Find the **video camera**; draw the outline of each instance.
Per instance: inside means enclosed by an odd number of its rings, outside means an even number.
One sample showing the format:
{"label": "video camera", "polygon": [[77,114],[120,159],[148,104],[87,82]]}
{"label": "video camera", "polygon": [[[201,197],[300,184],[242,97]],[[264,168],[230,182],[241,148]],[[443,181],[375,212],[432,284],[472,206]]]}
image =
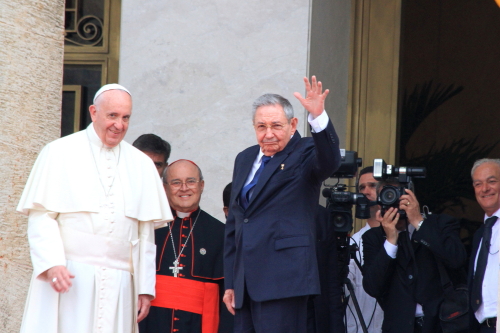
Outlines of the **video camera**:
{"label": "video camera", "polygon": [[[377,197],[377,202],[380,206],[382,216],[391,207],[399,208],[399,202],[402,195],[406,194],[405,189],[410,188],[412,183],[412,178],[426,178],[426,167],[404,167],[406,166],[395,167],[392,165],[387,165],[383,159],[374,159],[374,165],[373,163],[374,170],[373,175],[376,180],[381,181],[387,181],[389,184],[392,180],[399,183],[399,186],[391,185],[385,185],[379,193]],[[401,218],[406,218],[406,212],[403,210],[397,210]]]}
{"label": "video camera", "polygon": [[345,304],[347,304],[350,296],[352,298],[363,332],[367,332],[366,326],[351,282],[348,277],[349,271],[349,264],[353,258],[360,268],[356,255],[359,249],[356,245],[351,243],[348,233],[352,230],[353,226],[352,208],[355,204],[355,217],[367,220],[370,216],[370,201],[363,194],[354,192],[348,192],[346,184],[339,184],[341,178],[355,178],[358,169],[362,164],[362,159],[357,157],[357,152],[341,150],[341,164],[339,168],[330,178],[338,178],[337,184],[328,186],[323,189],[322,195],[327,198],[327,207],[329,214],[330,221],[333,225],[333,230],[335,235],[337,251],[337,265],[339,278],[346,286],[349,290],[350,295],[346,298],[344,293],[343,295]]}
{"label": "video camera", "polygon": [[[323,197],[327,198],[327,208],[330,213],[330,221],[333,222],[335,232],[347,233],[351,231],[353,226],[352,208],[355,204],[356,218],[365,219],[370,217],[369,201],[362,193],[354,193],[346,191],[348,185],[338,183],[324,188],[322,192]],[[339,168],[330,178],[354,178],[358,169],[362,164],[362,159],[357,157],[357,152],[353,151],[347,151],[341,148],[341,164]]]}

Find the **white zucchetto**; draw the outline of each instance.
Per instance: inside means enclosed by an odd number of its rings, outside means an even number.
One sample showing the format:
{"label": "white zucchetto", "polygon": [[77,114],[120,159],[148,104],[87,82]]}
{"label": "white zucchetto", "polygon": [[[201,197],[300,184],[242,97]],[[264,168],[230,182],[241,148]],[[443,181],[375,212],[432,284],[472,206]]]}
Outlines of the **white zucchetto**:
{"label": "white zucchetto", "polygon": [[103,93],[109,90],[121,90],[127,92],[131,97],[131,94],[126,88],[121,85],[114,83],[110,84],[107,84],[101,87],[96,93],[94,97],[93,102],[95,104],[96,99]]}

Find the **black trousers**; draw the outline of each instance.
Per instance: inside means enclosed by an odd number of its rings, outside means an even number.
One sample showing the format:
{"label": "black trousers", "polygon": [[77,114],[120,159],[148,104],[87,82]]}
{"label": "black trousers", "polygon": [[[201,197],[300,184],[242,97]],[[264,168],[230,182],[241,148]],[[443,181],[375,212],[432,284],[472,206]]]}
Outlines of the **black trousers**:
{"label": "black trousers", "polygon": [[301,296],[262,302],[256,302],[251,299],[245,290],[245,296],[242,308],[236,310],[234,321],[234,333],[303,333],[307,331],[307,304],[308,296]]}

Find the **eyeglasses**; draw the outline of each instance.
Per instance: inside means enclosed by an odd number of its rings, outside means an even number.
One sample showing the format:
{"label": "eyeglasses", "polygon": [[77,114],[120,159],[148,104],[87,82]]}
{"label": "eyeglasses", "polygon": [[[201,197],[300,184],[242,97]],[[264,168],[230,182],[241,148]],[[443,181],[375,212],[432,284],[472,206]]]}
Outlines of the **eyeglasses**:
{"label": "eyeglasses", "polygon": [[183,182],[179,180],[174,180],[169,183],[167,181],[166,184],[170,185],[172,188],[177,189],[181,188],[184,183],[188,189],[189,188],[191,189],[196,187],[197,183],[198,183],[202,180],[189,179],[184,182]]}
{"label": "eyeglasses", "polygon": [[276,123],[271,125],[259,124],[254,125],[256,131],[261,133],[266,132],[268,128],[270,128],[272,132],[278,132],[283,130],[286,125],[287,124]]}

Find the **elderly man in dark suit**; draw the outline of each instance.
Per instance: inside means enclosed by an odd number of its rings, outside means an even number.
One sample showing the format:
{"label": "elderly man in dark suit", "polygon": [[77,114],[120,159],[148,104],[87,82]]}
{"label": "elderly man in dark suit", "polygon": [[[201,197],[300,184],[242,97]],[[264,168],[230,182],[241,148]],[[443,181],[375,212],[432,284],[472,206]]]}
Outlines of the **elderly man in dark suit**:
{"label": "elderly man in dark suit", "polygon": [[475,162],[471,172],[474,190],[477,201],[485,213],[484,218],[484,223],[474,235],[472,252],[469,264],[469,288],[472,311],[470,332],[492,333],[496,332],[497,320],[498,285],[498,275],[500,236],[500,224],[497,220],[500,215],[500,159],[482,159]]}
{"label": "elderly man in dark suit", "polygon": [[313,76],[311,82],[305,77],[307,95],[305,99],[298,93],[294,94],[309,113],[308,120],[311,126],[312,138],[302,138],[296,130],[298,119],[293,117],[293,109],[288,100],[278,95],[268,94],[259,97],[253,104],[253,121],[258,143],[240,153],[235,160],[229,215],[227,221],[224,261],[225,267],[225,289],[224,301],[231,312],[235,314],[235,332],[306,333],[307,307],[308,295],[318,294],[320,289],[315,248],[315,218],[321,183],[337,169],[340,163],[340,157],[338,137],[324,109],[324,102],[329,90],[322,91],[322,84]]}

